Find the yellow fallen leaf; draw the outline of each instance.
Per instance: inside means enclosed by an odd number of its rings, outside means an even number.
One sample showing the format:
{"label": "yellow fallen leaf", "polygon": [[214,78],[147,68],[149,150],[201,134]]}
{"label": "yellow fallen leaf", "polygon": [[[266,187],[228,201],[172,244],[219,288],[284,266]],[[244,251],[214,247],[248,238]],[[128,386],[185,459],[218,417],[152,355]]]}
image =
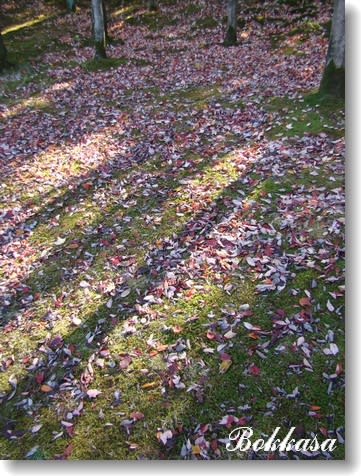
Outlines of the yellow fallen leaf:
{"label": "yellow fallen leaf", "polygon": [[157,382],[153,381],[154,382],[150,382],[142,385],[141,388],[146,389],[148,389],[156,387],[158,384]]}
{"label": "yellow fallen leaf", "polygon": [[220,373],[224,373],[229,369],[232,364],[232,361],[230,360],[225,360],[221,362],[219,367]]}
{"label": "yellow fallen leaf", "polygon": [[79,248],[80,244],[79,246],[79,243],[71,243],[66,247],[69,249],[75,249]]}
{"label": "yellow fallen leaf", "polygon": [[192,454],[197,455],[199,455],[201,451],[201,450],[199,446],[200,445],[192,445]]}

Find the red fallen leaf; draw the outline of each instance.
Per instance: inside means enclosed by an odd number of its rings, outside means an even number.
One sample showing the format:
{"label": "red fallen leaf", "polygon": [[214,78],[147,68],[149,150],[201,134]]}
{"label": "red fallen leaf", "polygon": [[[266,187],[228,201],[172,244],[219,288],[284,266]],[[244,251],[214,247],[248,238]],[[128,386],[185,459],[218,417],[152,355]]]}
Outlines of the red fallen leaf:
{"label": "red fallen leaf", "polygon": [[214,440],[211,440],[210,445],[212,450],[215,451],[218,447],[218,441],[216,439],[212,439]]}
{"label": "red fallen leaf", "polygon": [[284,309],[277,309],[276,314],[281,317],[284,318],[286,315],[286,313]]}
{"label": "red fallen leaf", "polygon": [[250,332],[248,335],[248,337],[249,337],[255,340],[259,339],[259,335],[258,334],[254,332]]}
{"label": "red fallen leaf", "polygon": [[181,326],[177,325],[176,325],[172,327],[172,331],[176,334],[179,334],[183,330]]}
{"label": "red fallen leaf", "polygon": [[230,428],[233,424],[237,423],[238,425],[238,418],[232,415],[227,415],[223,417],[219,422],[220,425],[224,425],[228,428]]}
{"label": "red fallen leaf", "polygon": [[261,371],[260,368],[259,368],[253,363],[252,363],[249,368],[249,371],[252,375],[257,376],[259,375]]}
{"label": "red fallen leaf", "polygon": [[328,435],[328,430],[324,427],[320,427],[319,430],[323,436],[327,437]]}
{"label": "red fallen leaf", "polygon": [[66,459],[67,458],[70,456],[73,450],[73,445],[71,444],[69,444],[65,449],[62,456]]}
{"label": "red fallen leaf", "polygon": [[84,183],[83,182],[82,186],[85,190],[89,190],[92,186],[92,184],[88,182]]}
{"label": "red fallen leaf", "polygon": [[142,419],[144,418],[144,414],[138,411],[135,411],[130,414],[130,416],[131,418],[137,421]]}
{"label": "red fallen leaf", "polygon": [[139,356],[138,357],[142,355],[143,355],[143,351],[141,349],[137,348],[136,348],[132,350],[131,354],[135,356]]}
{"label": "red fallen leaf", "polygon": [[71,343],[71,344],[68,345],[68,350],[72,353],[70,354],[74,354],[75,350],[76,352],[76,347],[75,345]]}
{"label": "red fallen leaf", "polygon": [[41,384],[43,381],[45,377],[44,372],[40,372],[35,375],[35,379],[36,383]]}
{"label": "red fallen leaf", "polygon": [[114,257],[109,257],[109,260],[112,265],[117,266],[121,263],[121,257],[117,256],[112,256]]}
{"label": "red fallen leaf", "polygon": [[269,245],[267,244],[264,249],[263,252],[265,253],[263,254],[269,257],[273,255],[274,253],[274,252],[273,248]]}
{"label": "red fallen leaf", "polygon": [[220,355],[220,359],[223,361],[226,361],[231,360],[231,356],[229,354],[225,353],[221,353]]}
{"label": "red fallen leaf", "polygon": [[74,433],[74,426],[70,426],[72,427],[66,427],[65,430],[68,436],[73,437]]}
{"label": "red fallen leaf", "polygon": [[60,299],[55,299],[54,302],[55,307],[61,307],[63,305],[62,300],[63,299],[58,298]]}
{"label": "red fallen leaf", "polygon": [[237,423],[239,426],[243,426],[247,424],[247,419],[246,417],[242,417],[238,419],[238,423]]}
{"label": "red fallen leaf", "polygon": [[307,306],[311,306],[311,302],[310,302],[309,298],[305,297],[301,297],[303,298],[300,298],[299,303],[300,305],[305,307]]}
{"label": "red fallen leaf", "polygon": [[202,425],[201,425],[199,430],[202,434],[206,433],[209,429],[209,424],[204,424]]}
{"label": "red fallen leaf", "polygon": [[23,356],[22,362],[25,364],[29,363],[30,359],[30,358],[29,356],[25,356],[24,358]]}
{"label": "red fallen leaf", "polygon": [[216,338],[216,333],[213,332],[209,330],[208,332],[207,330],[207,335],[206,333],[208,339],[213,340]]}
{"label": "red fallen leaf", "polygon": [[191,298],[196,292],[196,290],[194,289],[189,289],[185,291],[184,294],[185,298]]}

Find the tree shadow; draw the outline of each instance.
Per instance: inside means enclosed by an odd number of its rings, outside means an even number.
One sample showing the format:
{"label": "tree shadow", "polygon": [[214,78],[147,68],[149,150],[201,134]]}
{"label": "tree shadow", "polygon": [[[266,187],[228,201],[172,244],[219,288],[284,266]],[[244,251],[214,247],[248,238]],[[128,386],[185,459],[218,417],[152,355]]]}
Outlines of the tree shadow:
{"label": "tree shadow", "polygon": [[[40,364],[17,384],[17,394],[29,392],[32,396],[33,401],[40,405],[49,402],[47,395],[39,391],[39,384],[34,377],[34,370],[37,374],[44,373],[44,382],[48,380],[54,387],[51,393],[51,399],[55,401],[63,394],[70,391],[69,382],[74,380],[75,386],[71,391],[76,400],[86,397],[86,390],[93,380],[93,376],[86,370],[86,361],[104,345],[108,335],[119,322],[119,318],[113,319],[109,317],[117,306],[116,313],[123,321],[133,313],[135,304],[140,306],[148,304],[143,298],[161,283],[168,270],[174,270],[177,262],[171,256],[171,250],[165,250],[165,254],[160,261],[154,260],[150,263],[148,259],[143,259],[140,263],[136,263],[128,278],[134,283],[129,288],[136,288],[126,300],[116,296],[110,309],[106,301],[109,296],[93,311],[83,317],[82,326],[62,336],[60,340],[56,336],[46,340],[43,347],[46,361],[42,359]],[[191,218],[186,220],[175,233],[170,230],[174,240],[184,242],[185,238],[191,236],[207,240],[212,230],[220,220],[225,219],[228,213],[224,208],[224,199],[228,200],[239,188],[241,176],[223,188],[217,197],[213,202],[210,210],[207,203]],[[4,396],[2,418],[4,423],[5,433],[15,425],[14,401],[7,401],[7,396]],[[195,249],[194,245],[189,245],[185,250],[180,259],[185,262]],[[59,262],[58,254],[65,251],[61,250],[52,257],[52,265],[57,266]],[[167,209],[167,196],[162,198],[158,206],[164,205],[163,212]],[[146,257],[150,257],[152,253],[152,242],[149,242]],[[33,285],[35,278],[30,276],[26,282],[29,287]],[[199,174],[199,168],[190,173],[186,178],[190,179],[195,174]],[[141,212],[136,204],[133,211],[137,212],[137,217],[141,217]],[[205,160],[201,162],[201,169],[210,163]],[[242,174],[250,173],[250,169],[245,167]],[[115,212],[116,208],[110,210],[111,217]],[[46,292],[51,292],[51,286],[46,288]],[[180,183],[175,181],[173,189]],[[159,239],[166,239],[167,234]],[[50,265],[46,263],[43,270]],[[244,192],[249,193],[252,187]],[[89,334],[93,337],[90,341]],[[19,410],[21,415],[21,404]],[[58,284],[57,280],[54,285]]]}

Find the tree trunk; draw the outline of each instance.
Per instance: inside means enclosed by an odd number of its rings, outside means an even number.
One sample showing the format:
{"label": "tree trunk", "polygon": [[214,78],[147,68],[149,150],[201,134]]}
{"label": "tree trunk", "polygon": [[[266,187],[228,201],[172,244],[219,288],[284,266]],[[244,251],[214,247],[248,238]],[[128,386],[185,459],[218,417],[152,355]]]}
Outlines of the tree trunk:
{"label": "tree trunk", "polygon": [[68,13],[72,13],[75,12],[76,8],[76,0],[66,0],[66,4],[67,10]]}
{"label": "tree trunk", "polygon": [[105,40],[107,45],[111,40],[110,37],[108,33],[108,18],[105,1],[103,0],[102,1],[103,12],[104,20]]}
{"label": "tree trunk", "polygon": [[331,32],[327,56],[326,60],[326,64],[320,86],[320,91],[319,92],[345,98],[345,0],[334,0],[334,10],[332,20]]}
{"label": "tree trunk", "polygon": [[7,58],[7,50],[3,41],[3,39],[0,30],[0,72],[8,65]]}
{"label": "tree trunk", "polygon": [[236,45],[237,41],[237,0],[227,0],[227,28],[226,35],[224,41],[224,46],[229,46]]}
{"label": "tree trunk", "polygon": [[153,11],[157,10],[157,5],[156,0],[148,0],[148,10]]}
{"label": "tree trunk", "polygon": [[95,50],[95,58],[106,58],[106,49],[105,51],[106,43],[105,25],[104,16],[103,4],[102,0],[91,0],[92,12],[93,34],[94,38]]}

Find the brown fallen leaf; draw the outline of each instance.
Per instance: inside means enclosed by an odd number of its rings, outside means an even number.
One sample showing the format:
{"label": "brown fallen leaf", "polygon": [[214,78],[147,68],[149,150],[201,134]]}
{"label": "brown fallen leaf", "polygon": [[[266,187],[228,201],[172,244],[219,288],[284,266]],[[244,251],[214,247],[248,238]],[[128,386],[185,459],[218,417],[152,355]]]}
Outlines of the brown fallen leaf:
{"label": "brown fallen leaf", "polygon": [[300,297],[299,304],[304,307],[309,306],[311,306],[311,302],[310,302],[309,298],[305,297],[302,297],[301,299]]}
{"label": "brown fallen leaf", "polygon": [[43,392],[47,393],[53,391],[53,388],[50,386],[46,384],[42,384],[44,385],[41,385],[40,390]]}
{"label": "brown fallen leaf", "polygon": [[144,415],[143,413],[138,411],[135,411],[130,414],[130,416],[131,418],[137,421],[143,419],[144,419]]}

